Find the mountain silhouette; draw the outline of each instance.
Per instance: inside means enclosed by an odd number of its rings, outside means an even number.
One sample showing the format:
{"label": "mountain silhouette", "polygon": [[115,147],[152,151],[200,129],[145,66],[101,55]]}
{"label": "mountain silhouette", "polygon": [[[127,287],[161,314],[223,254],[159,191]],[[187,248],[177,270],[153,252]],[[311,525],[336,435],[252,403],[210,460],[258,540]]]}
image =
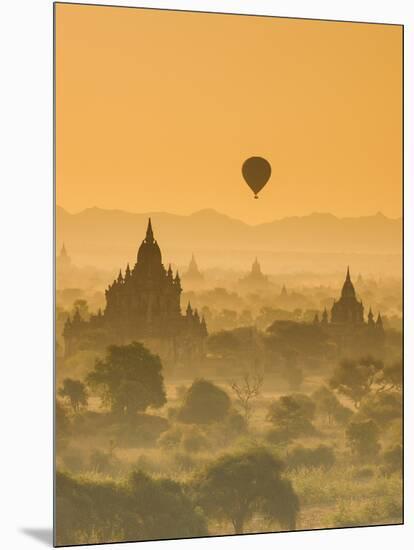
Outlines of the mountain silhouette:
{"label": "mountain silhouette", "polygon": [[402,246],[402,219],[389,219],[381,213],[372,216],[340,218],[328,213],[315,213],[300,217],[288,217],[267,223],[251,225],[220,213],[212,209],[204,209],[189,215],[179,215],[161,212],[132,213],[119,210],[107,210],[94,207],[72,214],[58,206],[56,210],[58,248],[63,241],[85,262],[91,264],[96,263],[109,265],[115,261],[129,261],[136,253],[137,246],[143,240],[148,217],[152,218],[155,236],[164,254],[164,261],[174,260],[174,253],[184,258],[194,250],[215,251],[219,256],[231,252],[253,251],[258,255],[261,251],[276,253],[283,252],[345,254],[385,254],[400,255]]}

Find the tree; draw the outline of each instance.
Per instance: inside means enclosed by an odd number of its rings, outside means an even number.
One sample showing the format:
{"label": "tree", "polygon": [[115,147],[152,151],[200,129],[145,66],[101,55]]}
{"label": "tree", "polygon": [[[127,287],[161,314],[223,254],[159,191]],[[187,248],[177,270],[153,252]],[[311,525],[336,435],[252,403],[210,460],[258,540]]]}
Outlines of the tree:
{"label": "tree", "polygon": [[140,343],[134,342],[128,345],[121,346],[113,345],[108,347],[106,357],[96,361],[94,370],[89,373],[87,377],[88,384],[100,392],[104,405],[109,406],[113,412],[125,416],[135,415],[139,411],[144,411],[150,406],[158,408],[166,404],[166,396],[162,372],[162,365],[158,356],[154,355]]}
{"label": "tree", "polygon": [[381,361],[369,356],[356,360],[343,359],[335,370],[329,382],[330,387],[339,393],[349,398],[353,401],[355,408],[359,408],[361,402],[364,397],[369,394],[378,374],[383,370],[384,366]]}
{"label": "tree", "polygon": [[213,334],[208,338],[207,345],[209,350],[213,353],[221,355],[225,357],[231,357],[239,351],[241,345],[240,341],[237,337],[235,332],[222,330]]}
{"label": "tree", "polygon": [[223,390],[208,380],[200,379],[194,381],[186,393],[181,407],[178,411],[177,418],[180,421],[185,423],[206,424],[223,420],[229,413],[231,403],[228,394]]}
{"label": "tree", "polygon": [[303,394],[294,394],[286,396],[282,396],[278,400],[271,403],[268,410],[267,419],[275,425],[282,439],[288,440],[299,436],[309,434],[315,431],[312,421],[314,419],[316,406],[314,402],[307,396]]}
{"label": "tree", "polygon": [[394,390],[397,391],[401,391],[402,389],[403,367],[401,359],[396,361],[390,365],[387,365],[383,370],[378,377],[377,383],[379,384],[378,392],[390,391]]}
{"label": "tree", "polygon": [[346,430],[346,437],[348,445],[350,448],[352,453],[362,459],[371,459],[377,457],[381,448],[379,442],[379,429],[373,420],[364,420],[362,421],[354,421],[349,424]]}
{"label": "tree", "polygon": [[233,454],[224,455],[206,467],[196,479],[193,486],[197,502],[209,517],[219,519],[225,518],[231,521],[235,534],[242,534],[248,521],[252,519],[254,513],[260,513],[269,521],[276,521],[284,528],[294,530],[296,523],[296,519],[299,507],[298,497],[295,493],[289,480],[282,477],[283,464],[264,448],[256,448],[249,451]]}
{"label": "tree", "polygon": [[400,392],[391,391],[387,391],[389,392],[369,394],[361,403],[359,411],[360,415],[376,422],[381,427],[388,425],[394,420],[402,418],[402,398]]}
{"label": "tree", "polygon": [[350,409],[342,405],[334,393],[325,386],[321,386],[312,394],[312,398],[316,405],[316,411],[317,415],[325,417],[329,425],[334,421],[340,424],[347,421],[353,413]]}
{"label": "tree", "polygon": [[80,411],[81,407],[86,407],[88,403],[88,396],[86,387],[84,383],[79,380],[75,380],[70,378],[66,378],[63,382],[62,388],[60,388],[58,392],[61,397],[68,399],[72,408],[75,413]]}
{"label": "tree", "polygon": [[280,353],[291,352],[299,353],[300,356],[322,356],[326,351],[326,346],[329,340],[328,336],[321,326],[306,323],[302,323],[291,321],[275,321],[266,331],[268,335],[266,342],[269,349]]}
{"label": "tree", "polygon": [[241,381],[240,382],[232,381],[230,385],[236,397],[237,402],[242,410],[246,424],[247,426],[252,413],[252,403],[260,394],[263,383],[263,375],[255,371],[253,374],[245,373]]}

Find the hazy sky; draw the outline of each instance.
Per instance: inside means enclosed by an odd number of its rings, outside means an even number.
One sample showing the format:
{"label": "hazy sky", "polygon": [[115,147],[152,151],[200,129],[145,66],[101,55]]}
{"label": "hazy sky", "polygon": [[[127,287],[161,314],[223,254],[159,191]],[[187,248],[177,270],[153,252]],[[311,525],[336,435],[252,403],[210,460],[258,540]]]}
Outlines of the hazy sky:
{"label": "hazy sky", "polygon": [[[139,212],[164,211],[185,214],[210,207],[253,224],[287,216],[329,211],[340,216],[356,216],[381,212],[392,217],[401,216],[401,27],[393,26],[312,21],[57,4],[56,8],[57,114],[57,203],[72,212],[94,206]],[[252,154],[266,157],[272,165],[273,176],[256,201],[240,174],[243,161]]]}

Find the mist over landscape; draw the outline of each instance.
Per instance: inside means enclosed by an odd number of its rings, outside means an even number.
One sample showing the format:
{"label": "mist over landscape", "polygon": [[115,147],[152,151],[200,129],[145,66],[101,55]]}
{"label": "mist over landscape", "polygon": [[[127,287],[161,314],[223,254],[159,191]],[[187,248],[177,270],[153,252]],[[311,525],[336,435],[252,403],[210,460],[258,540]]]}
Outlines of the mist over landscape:
{"label": "mist over landscape", "polygon": [[55,528],[57,545],[134,541],[403,523],[403,442],[402,140],[402,26],[138,9],[56,3],[55,8],[56,40],[56,287]]}
{"label": "mist over landscape", "polygon": [[56,210],[56,220],[58,235],[57,245],[59,250],[63,242],[76,257],[78,265],[91,265],[106,269],[114,269],[134,260],[137,246],[149,215],[155,224],[157,241],[162,244],[164,263],[172,262],[177,266],[186,266],[192,253],[196,254],[200,264],[205,268],[213,268],[247,270],[255,256],[259,255],[264,269],[270,273],[314,272],[322,273],[342,271],[344,265],[351,264],[356,272],[375,273],[399,276],[401,272],[402,219],[390,219],[379,213],[372,216],[341,218],[325,213],[315,213],[308,216],[284,218],[270,223],[251,225],[229,217],[212,209],[203,210],[187,216],[158,212],[138,213],[91,208],[72,215],[59,205]]}

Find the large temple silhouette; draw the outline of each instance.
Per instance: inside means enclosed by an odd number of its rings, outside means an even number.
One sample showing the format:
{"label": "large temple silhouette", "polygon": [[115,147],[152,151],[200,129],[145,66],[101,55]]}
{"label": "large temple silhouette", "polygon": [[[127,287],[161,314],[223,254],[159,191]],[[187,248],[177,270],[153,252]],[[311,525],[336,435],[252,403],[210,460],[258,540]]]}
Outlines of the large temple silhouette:
{"label": "large temple silhouette", "polygon": [[133,341],[141,341],[164,359],[174,361],[190,359],[202,355],[204,341],[207,336],[207,328],[204,318],[200,318],[198,312],[188,304],[185,314],[181,312],[180,299],[182,288],[178,270],[174,275],[170,265],[166,270],[163,264],[160,247],[154,237],[151,220],[149,219],[145,237],[138,249],[136,265],[131,269],[127,264],[124,275],[120,271],[118,276],[106,290],[106,308],[102,314],[101,310],[88,321],[82,320],[77,310],[72,319],[68,319],[64,329],[65,355],[69,356],[81,349],[104,347],[114,343],[124,344]]}
{"label": "large temple silhouette", "polygon": [[348,267],[340,298],[334,302],[330,312],[330,320],[327,309],[325,308],[320,318],[318,314],[315,315],[314,324],[319,326],[327,331],[330,336],[334,339],[340,352],[352,355],[352,352],[359,353],[370,353],[381,354],[383,350],[385,335],[381,315],[379,312],[376,321],[370,307],[366,322],[364,318],[364,307],[362,301],[358,300],[354,285],[351,279],[349,267]]}

